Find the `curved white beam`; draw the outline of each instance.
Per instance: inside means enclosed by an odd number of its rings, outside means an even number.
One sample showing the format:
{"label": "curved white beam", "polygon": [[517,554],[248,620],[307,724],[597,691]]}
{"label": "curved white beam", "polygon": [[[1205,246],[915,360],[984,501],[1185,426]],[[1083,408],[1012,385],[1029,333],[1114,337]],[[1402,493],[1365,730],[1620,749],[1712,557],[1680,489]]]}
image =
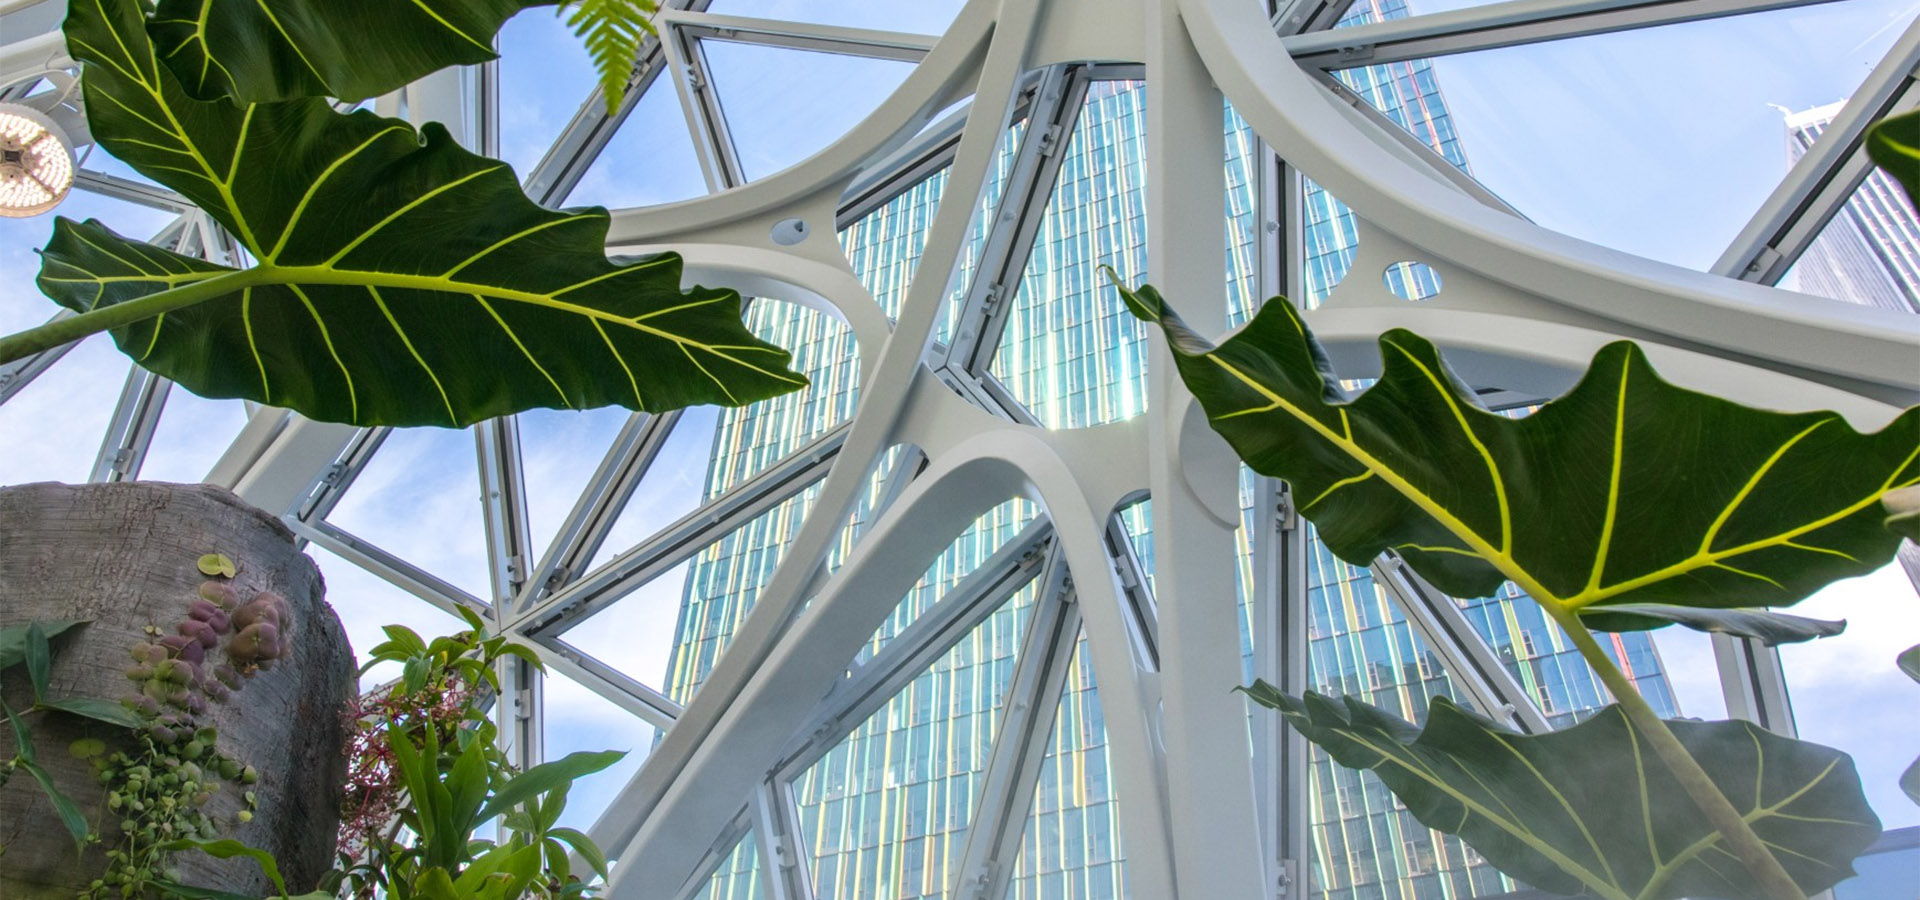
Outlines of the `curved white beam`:
{"label": "curved white beam", "polygon": [[1677,342],[1780,363],[1839,382],[1856,381],[1879,389],[1883,397],[1920,397],[1913,361],[1920,352],[1920,318],[1837,304],[1808,303],[1796,295],[1683,269],[1591,244],[1485,208],[1400,161],[1360,134],[1290,57],[1255,5],[1237,0],[1179,0],[1184,19],[1212,76],[1241,114],[1288,162],[1308,173],[1362,217],[1432,255],[1560,306],[1660,333]]}

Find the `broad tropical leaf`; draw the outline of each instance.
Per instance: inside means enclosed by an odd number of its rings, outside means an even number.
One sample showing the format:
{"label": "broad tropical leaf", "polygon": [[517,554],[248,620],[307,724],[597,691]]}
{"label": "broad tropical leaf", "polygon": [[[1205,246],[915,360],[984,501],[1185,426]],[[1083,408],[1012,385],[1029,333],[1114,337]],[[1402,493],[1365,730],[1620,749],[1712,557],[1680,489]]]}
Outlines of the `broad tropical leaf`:
{"label": "broad tropical leaf", "polygon": [[494,60],[493,38],[504,22],[523,8],[553,4],[557,0],[383,0],[374,3],[319,0],[159,0],[149,31],[162,59],[192,97],[205,101],[229,96],[245,104],[309,97],[331,97],[354,102],[384,93],[445,67]]}
{"label": "broad tropical leaf", "polygon": [[[1290,723],[1344,766],[1373,770],[1422,824],[1463,838],[1500,870],[1547,891],[1624,900],[1679,898],[1743,900],[1763,894],[1624,713],[1610,705],[1576,726],[1542,735],[1522,735],[1465,711],[1442,696],[1434,701],[1424,730],[1358,700],[1310,694],[1296,700],[1259,681],[1247,692],[1255,701],[1281,710]],[[1702,722],[1674,720],[1668,724],[1806,893],[1818,892],[1853,874],[1849,862],[1878,837],[1880,823],[1864,799],[1851,758],[1840,751],[1779,736],[1744,721]]]}
{"label": "broad tropical leaf", "polygon": [[578,0],[568,15],[567,24],[572,26],[593,59],[608,112],[616,111],[637,62],[640,48],[646,36],[656,33],[651,19],[658,11],[658,4],[652,0]]}
{"label": "broad tropical leaf", "polygon": [[1866,143],[1870,158],[1899,182],[1916,205],[1920,205],[1920,111],[1913,111],[1897,116],[1890,117],[1876,124],[1868,133]]}
{"label": "broad tropical leaf", "polygon": [[1636,603],[1726,609],[1791,605],[1832,580],[1871,572],[1891,558],[1900,539],[1883,525],[1882,495],[1920,481],[1920,408],[1909,409],[1879,433],[1860,434],[1835,412],[1777,414],[1680,388],[1661,380],[1636,346],[1624,341],[1603,348],[1573,391],[1518,420],[1488,412],[1446,366],[1432,343],[1401,329],[1380,336],[1384,371],[1377,383],[1351,401],[1342,393],[1323,353],[1290,303],[1275,299],[1217,348],[1186,327],[1150,286],[1122,293],[1135,315],[1163,326],[1184,381],[1233,448],[1258,472],[1286,479],[1332,552],[1359,566],[1392,548],[1442,591],[1464,597],[1489,595],[1508,578],[1543,603],[1579,613],[1588,626],[1612,631],[1657,627],[1671,620],[1631,611]]}
{"label": "broad tropical leaf", "polygon": [[132,302],[171,288],[197,288],[213,298],[112,330],[120,347],[144,366],[208,397],[240,397],[291,408],[317,419],[363,424],[460,425],[533,407],[580,408],[613,405],[656,411],[706,403],[740,405],[804,386],[786,352],[752,336],[741,321],[736,292],[699,288],[680,291],[681,263],[674,253],[616,266],[603,253],[608,217],[604,209],[549,211],[527,200],[509,166],[462,150],[436,123],[417,133],[405,123],[361,112],[341,116],[319,98],[247,106],[191,100],[155,56],[136,0],[75,0],[65,29],[70,47],[85,66],[84,85],[92,129],[104,147],[137,169],[188,196],[239,238],[258,265],[239,272],[122,238],[96,223],[58,222],[38,283],[50,297],[76,311]]}
{"label": "broad tropical leaf", "polygon": [[1670,604],[1613,604],[1603,608],[1617,621],[1633,622],[1641,619],[1660,624],[1671,622],[1702,632],[1727,634],[1757,639],[1770,646],[1807,641],[1839,634],[1846,629],[1846,620],[1824,620],[1767,611],[1738,609],[1706,609]]}

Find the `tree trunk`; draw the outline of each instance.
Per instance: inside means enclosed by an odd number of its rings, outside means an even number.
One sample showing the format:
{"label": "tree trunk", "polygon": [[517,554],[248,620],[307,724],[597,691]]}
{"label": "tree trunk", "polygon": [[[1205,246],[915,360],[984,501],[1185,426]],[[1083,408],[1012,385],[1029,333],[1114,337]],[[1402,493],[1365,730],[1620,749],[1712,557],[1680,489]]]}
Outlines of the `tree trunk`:
{"label": "tree trunk", "polygon": [[[356,687],[352,655],[338,620],[323,600],[323,582],[313,562],[295,549],[291,533],[277,520],[216,486],[145,483],[71,485],[44,483],[0,489],[0,627],[50,620],[90,620],[54,639],[50,697],[119,700],[141,691],[127,673],[132,648],[177,631],[208,580],[196,566],[202,554],[222,553],[238,566],[231,585],[240,604],[266,590],[286,598],[287,653],[239,683],[227,703],[208,703],[198,724],[217,728],[219,750],[258,770],[258,782],[248,787],[224,781],[206,808],[225,837],[271,852],[293,892],[308,891],[332,863],[340,794],[345,775],[343,709]],[[118,843],[120,815],[105,810],[105,794],[91,763],[68,752],[70,743],[85,736],[103,739],[111,752],[135,747],[130,731],[53,711],[26,715],[37,759],[85,813],[102,840],[80,856],[37,783],[19,771],[0,790],[0,898],[74,897],[105,868],[104,849]],[[255,862],[244,858],[222,861],[194,851],[175,855],[181,882],[265,898],[272,890]],[[16,712],[32,705],[24,666],[0,674],[0,692]],[[0,761],[15,754],[12,730],[0,728]],[[249,789],[258,801],[250,823],[237,823]],[[206,666],[212,667],[224,649],[207,650]]]}

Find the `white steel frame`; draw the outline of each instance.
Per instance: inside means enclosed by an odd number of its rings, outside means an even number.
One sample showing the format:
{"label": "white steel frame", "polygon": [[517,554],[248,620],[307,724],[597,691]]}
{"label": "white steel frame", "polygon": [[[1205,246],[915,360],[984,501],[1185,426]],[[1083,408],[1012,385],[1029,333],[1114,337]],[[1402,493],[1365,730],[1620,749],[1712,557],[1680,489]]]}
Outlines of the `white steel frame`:
{"label": "white steel frame", "polygon": [[[853,418],[596,568],[589,566],[681,416],[631,415],[548,547],[532,544],[515,419],[476,426],[491,593],[479,598],[327,520],[387,436],[259,408],[208,478],[277,513],[300,536],[445,610],[471,609],[537,649],[545,664],[664,731],[664,738],[591,832],[617,862],[609,896],[639,900],[687,896],[752,831],[771,900],[814,896],[791,780],[1018,590],[1037,596],[950,897],[1004,896],[1069,658],[1084,629],[1105,710],[1133,896],[1161,898],[1293,898],[1307,882],[1306,744],[1274,715],[1249,717],[1227,688],[1241,680],[1232,574],[1240,512],[1236,461],[1179,383],[1156,336],[1146,415],[1093,428],[1044,430],[987,370],[1086,86],[1097,78],[1147,78],[1150,245],[1147,274],[1171,296],[1214,296],[1223,282],[1221,101],[1224,94],[1264,141],[1260,170],[1263,292],[1299,294],[1300,174],[1307,173],[1353,208],[1362,234],[1354,270],[1419,259],[1443,274],[1445,293],[1417,307],[1389,295],[1377,279],[1347,278],[1308,319],[1345,373],[1366,374],[1380,330],[1410,326],[1442,344],[1466,377],[1508,406],[1560,393],[1604,342],[1637,339],[1670,380],[1760,405],[1832,408],[1871,428],[1919,398],[1920,319],[1771,288],[1866,175],[1860,137],[1870,119],[1919,104],[1920,25],[1911,28],[1713,269],[1703,274],[1620,253],[1536,227],[1338,89],[1326,70],[1799,5],[1810,0],[1519,0],[1330,32],[1352,0],[1295,0],[1264,11],[1246,0],[972,0],[937,38],[708,14],[705,0],[676,0],[662,13],[618,110],[591,95],[525,183],[536,201],[561,203],[642,95],[666,75],[679,96],[711,193],[698,200],[615,212],[609,252],[682,251],[690,280],[817,308],[844,322],[857,339],[863,383]],[[565,642],[562,633],[746,522],[808,488],[817,489],[807,521],[689,706]],[[786,171],[747,181],[700,48],[715,39],[918,62],[900,89],[842,138]],[[1284,484],[1256,478],[1253,526],[1255,671],[1290,692],[1306,689],[1305,540]],[[832,231],[942,168],[948,180],[899,319],[890,322],[850,270]],[[1447,601],[1390,556],[1374,572],[1476,705],[1529,732],[1546,721]],[[854,656],[937,554],[979,515],[1013,497],[1033,500],[1044,513],[870,659]],[[411,116],[439,118],[482,151],[497,146],[493,66],[438,74],[406,89]],[[1794,727],[1775,653],[1747,642],[1716,640],[1730,711],[1785,733]],[[1028,124],[949,345],[933,340],[949,283],[1004,133],[1017,118]],[[93,480],[134,478],[169,385],[134,369],[102,445]],[[172,193],[85,171],[78,186],[183,214],[160,238],[212,258],[235,258],[232,241]],[[541,680],[530,666],[512,666],[498,711],[503,741],[522,764],[541,759]],[[37,74],[72,65],[37,29],[0,45],[0,87],[17,97]],[[903,447],[850,557],[829,577],[823,563],[883,458]],[[1116,512],[1151,496],[1157,592],[1148,590]],[[62,348],[0,368],[0,403],[59,359]],[[1197,329],[1223,332],[1225,310],[1185,305]],[[770,229],[788,219],[804,223],[804,240],[776,245]],[[34,0],[0,0],[0,16],[42,15]]]}

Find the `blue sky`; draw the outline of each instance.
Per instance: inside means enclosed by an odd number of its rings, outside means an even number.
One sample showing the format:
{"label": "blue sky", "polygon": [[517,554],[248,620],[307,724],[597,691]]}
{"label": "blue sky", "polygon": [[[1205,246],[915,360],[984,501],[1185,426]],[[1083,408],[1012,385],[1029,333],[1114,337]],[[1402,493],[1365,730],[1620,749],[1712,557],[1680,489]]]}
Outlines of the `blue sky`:
{"label": "blue sky", "polygon": [[[1693,269],[1708,267],[1785,172],[1787,156],[1777,105],[1800,109],[1846,97],[1920,9],[1912,0],[1851,1],[1445,58],[1434,69],[1477,177],[1545,227]],[[1803,736],[1854,752],[1876,806],[1889,826],[1920,823],[1892,781],[1920,748],[1920,717],[1887,711],[1919,708],[1920,689],[1893,671],[1893,654],[1920,640],[1920,602],[1902,574],[1891,568],[1828,588],[1797,611],[1853,620],[1849,634],[1785,652]],[[478,595],[486,595],[472,439],[464,433],[422,428],[393,437],[332,519]],[[709,55],[750,175],[766,175],[822,147],[871,109],[909,71],[906,65],[716,43]],[[0,412],[0,483],[84,479],[127,366],[104,337],[95,337]],[[584,53],[547,10],[518,16],[503,33],[503,156],[523,174],[535,164],[595,82]],[[706,191],[678,101],[665,78],[637,107],[567,202],[628,206],[690,198]],[[536,541],[549,537],[625,416],[619,410],[581,414],[535,413],[522,418]],[[548,684],[548,753],[613,746],[637,751],[618,767],[581,786],[569,819],[586,823],[650,747],[653,731],[578,685],[557,676]],[[656,686],[664,669],[681,588],[677,575],[655,581],[568,638]],[[694,412],[616,530],[613,546],[624,548],[698,503],[714,413]],[[243,423],[238,402],[205,400],[174,392],[144,475],[163,480],[198,480]],[[454,620],[324,552],[315,552],[356,647],[371,646],[380,624],[399,621],[429,633],[458,627]],[[908,31],[939,32],[957,2],[716,1],[712,11]],[[0,220],[0,333],[36,324],[54,309],[31,285],[50,219]],[[1705,637],[1669,628],[1658,639],[1685,711],[1709,718],[1722,714]],[[166,215],[76,191],[58,212],[73,218],[98,217],[131,236],[146,237],[167,223]],[[1412,0],[1415,13],[1467,4]],[[87,165],[131,175],[98,154]]]}

